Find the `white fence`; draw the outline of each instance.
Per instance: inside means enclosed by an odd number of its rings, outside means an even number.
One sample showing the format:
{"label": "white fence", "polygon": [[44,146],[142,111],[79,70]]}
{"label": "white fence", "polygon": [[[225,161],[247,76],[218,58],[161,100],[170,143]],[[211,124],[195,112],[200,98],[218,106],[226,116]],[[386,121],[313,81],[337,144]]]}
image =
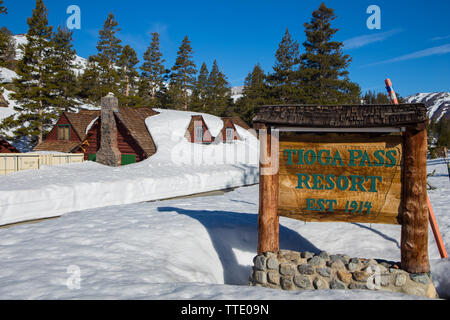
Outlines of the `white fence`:
{"label": "white fence", "polygon": [[80,163],[84,161],[84,154],[40,154],[26,153],[22,154],[18,153],[0,153],[0,175],[6,175],[15,172],[25,170],[38,170],[43,165],[50,166],[62,164],[76,163]]}

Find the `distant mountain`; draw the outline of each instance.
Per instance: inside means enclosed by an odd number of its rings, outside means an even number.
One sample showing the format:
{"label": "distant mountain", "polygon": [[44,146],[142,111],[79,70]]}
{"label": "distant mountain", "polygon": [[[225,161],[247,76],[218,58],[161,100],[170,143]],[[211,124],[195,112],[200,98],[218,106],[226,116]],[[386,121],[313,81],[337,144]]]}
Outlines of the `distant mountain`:
{"label": "distant mountain", "polygon": [[409,103],[423,103],[427,106],[429,114],[430,119],[438,121],[443,117],[450,119],[450,92],[438,92],[436,93],[420,93],[407,97],[406,100]]}

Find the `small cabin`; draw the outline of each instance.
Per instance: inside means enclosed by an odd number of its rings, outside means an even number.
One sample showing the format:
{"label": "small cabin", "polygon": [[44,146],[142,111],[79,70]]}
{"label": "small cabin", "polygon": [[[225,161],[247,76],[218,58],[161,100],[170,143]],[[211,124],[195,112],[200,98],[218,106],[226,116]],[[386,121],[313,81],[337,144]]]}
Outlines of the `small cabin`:
{"label": "small cabin", "polygon": [[[153,139],[146,126],[145,119],[151,116],[159,114],[152,109],[148,108],[120,107],[118,112],[114,113],[114,123],[110,124],[116,126],[117,144],[115,147],[117,147],[121,158],[121,165],[125,165],[142,161],[156,153],[156,146]],[[96,161],[97,154],[101,147],[102,118],[98,117],[92,124],[88,130],[85,138],[79,146],[77,152],[83,152],[85,155],[85,160]]]}
{"label": "small cabin", "polygon": [[214,140],[205,121],[204,120],[203,116],[199,115],[193,115],[186,132],[185,136],[188,141],[192,143],[201,143],[205,144],[212,143]]}
{"label": "small cabin", "polygon": [[238,134],[232,118],[222,118],[223,123],[223,127],[219,133],[216,137],[215,141],[218,142],[222,142],[227,143],[232,142],[236,140],[241,140],[240,136]]}
{"label": "small cabin", "polygon": [[4,138],[0,136],[0,153],[19,153],[21,152],[17,149],[5,139]]}
{"label": "small cabin", "polygon": [[[102,141],[102,111],[98,110],[82,110],[78,113],[74,113],[64,112],[53,128],[42,143],[34,148],[35,151],[55,151],[69,153],[83,153],[85,160],[97,161],[97,154],[101,147]],[[116,139],[107,138],[103,139],[104,143],[112,143],[115,144],[107,147],[117,149],[120,154],[119,164],[126,165],[144,160],[156,153],[156,146],[149,132],[145,123],[145,119],[158,113],[150,108],[119,107],[117,111],[114,112],[112,117],[105,117],[108,121],[106,128],[111,128],[115,130],[106,130],[105,137],[111,132],[115,133]]]}
{"label": "small cabin", "polygon": [[33,151],[52,151],[68,153],[73,153],[75,151],[85,138],[86,134],[86,129],[92,121],[100,116],[100,111],[92,110],[82,110],[78,113],[74,113],[64,112],[52,129],[46,136],[44,141],[35,147]]}

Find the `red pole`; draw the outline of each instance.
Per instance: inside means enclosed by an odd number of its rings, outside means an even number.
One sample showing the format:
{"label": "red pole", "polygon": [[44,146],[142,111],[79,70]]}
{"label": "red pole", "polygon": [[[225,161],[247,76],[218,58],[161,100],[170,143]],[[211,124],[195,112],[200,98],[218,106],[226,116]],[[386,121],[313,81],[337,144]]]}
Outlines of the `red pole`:
{"label": "red pole", "polygon": [[[431,203],[427,193],[427,201],[429,217],[429,221],[434,235],[437,246],[441,256],[443,259],[448,257],[443,240],[440,233]],[[388,77],[385,81],[386,87],[392,104],[398,105],[398,100],[395,92],[393,88],[391,80]]]}

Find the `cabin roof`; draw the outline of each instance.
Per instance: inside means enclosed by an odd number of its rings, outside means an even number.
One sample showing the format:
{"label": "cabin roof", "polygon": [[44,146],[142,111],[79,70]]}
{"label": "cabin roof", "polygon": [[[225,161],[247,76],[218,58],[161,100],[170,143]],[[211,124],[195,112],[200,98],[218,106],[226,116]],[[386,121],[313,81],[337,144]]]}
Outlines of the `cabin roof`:
{"label": "cabin roof", "polygon": [[76,141],[62,140],[45,140],[37,146],[32,150],[37,151],[52,151],[68,153],[72,152],[79,144],[80,143]]}
{"label": "cabin roof", "polygon": [[262,106],[257,109],[257,113],[253,120],[254,124],[278,125],[306,127],[341,128],[385,127],[396,127],[424,122],[428,120],[426,105],[422,104],[376,105],[337,105],[333,106],[317,105],[282,105]]}
{"label": "cabin roof", "polygon": [[135,108],[137,107],[119,107],[119,112],[115,114],[121,122],[126,128],[145,153],[149,156],[153,154],[155,149],[155,144],[151,135],[145,123],[145,119],[151,116],[157,115],[159,113],[148,107]]}
{"label": "cabin roof", "polygon": [[7,141],[4,137],[0,136],[0,150],[5,149],[9,150],[12,153],[20,153],[20,151]]}
{"label": "cabin roof", "polygon": [[81,140],[84,140],[87,134],[86,130],[90,123],[96,118],[100,116],[101,111],[97,110],[80,110],[80,113],[74,113],[64,112],[64,114],[78,135]]}

